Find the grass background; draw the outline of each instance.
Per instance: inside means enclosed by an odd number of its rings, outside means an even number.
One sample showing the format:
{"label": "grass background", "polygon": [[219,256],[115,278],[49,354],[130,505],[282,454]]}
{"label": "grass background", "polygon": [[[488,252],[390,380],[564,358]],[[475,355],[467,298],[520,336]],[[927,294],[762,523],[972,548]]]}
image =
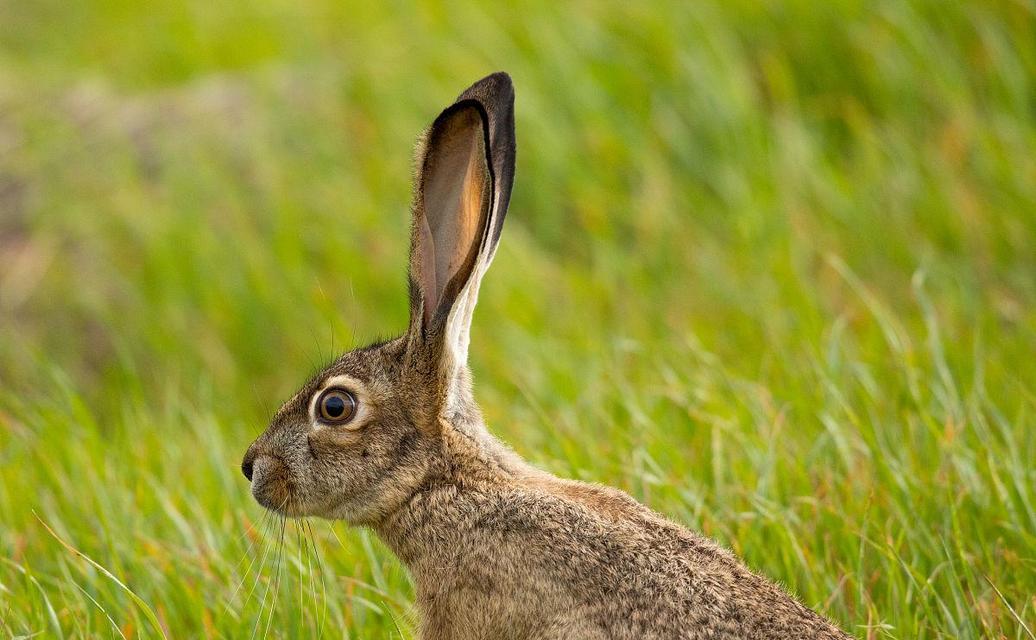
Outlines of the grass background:
{"label": "grass background", "polygon": [[240,456],[282,399],[331,353],[405,327],[404,273],[412,145],[418,132],[468,83],[497,68],[510,71],[517,86],[518,172],[506,232],[476,315],[471,356],[480,400],[491,428],[526,457],[558,474],[613,484],[679,521],[713,536],[861,638],[1033,638],[1036,614],[1036,5],[1030,0],[974,2],[525,2],[491,8],[456,3],[36,1],[0,3],[0,635],[47,637],[413,637],[412,588],[397,561],[371,535],[339,525],[265,521],[238,470]]}

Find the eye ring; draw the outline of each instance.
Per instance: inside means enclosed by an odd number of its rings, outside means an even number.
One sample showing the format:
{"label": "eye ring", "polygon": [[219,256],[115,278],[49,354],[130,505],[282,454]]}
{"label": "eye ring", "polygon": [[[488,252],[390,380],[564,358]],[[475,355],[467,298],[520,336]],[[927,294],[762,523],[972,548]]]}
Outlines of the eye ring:
{"label": "eye ring", "polygon": [[357,400],[351,392],[343,388],[333,387],[322,392],[316,403],[316,412],[320,421],[327,424],[338,425],[347,423],[355,416],[357,408]]}

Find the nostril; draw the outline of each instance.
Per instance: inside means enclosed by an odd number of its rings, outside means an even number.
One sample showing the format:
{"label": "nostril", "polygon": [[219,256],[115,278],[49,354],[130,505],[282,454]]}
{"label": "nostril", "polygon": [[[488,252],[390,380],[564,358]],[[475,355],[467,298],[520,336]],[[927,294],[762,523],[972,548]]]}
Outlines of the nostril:
{"label": "nostril", "polygon": [[248,481],[251,482],[253,475],[253,463],[257,456],[257,452],[254,442],[247,450],[243,458],[241,465],[241,471]]}

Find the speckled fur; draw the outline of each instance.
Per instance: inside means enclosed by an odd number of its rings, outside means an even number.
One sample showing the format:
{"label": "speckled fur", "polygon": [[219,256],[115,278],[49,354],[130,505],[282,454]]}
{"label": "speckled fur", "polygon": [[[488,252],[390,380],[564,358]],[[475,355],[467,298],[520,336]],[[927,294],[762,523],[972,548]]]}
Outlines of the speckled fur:
{"label": "speckled fur", "polygon": [[[311,380],[279,410],[266,432],[249,448],[245,461],[257,501],[286,515],[333,518],[372,528],[406,565],[415,580],[423,640],[502,639],[640,639],[653,638],[718,639],[839,638],[850,637],[767,580],[749,571],[731,552],[649,510],[623,492],[608,487],[560,479],[528,465],[487,431],[473,398],[466,361],[467,331],[479,281],[495,250],[507,204],[514,163],[512,91],[508,76],[496,73],[470,87],[459,100],[476,100],[482,108],[495,196],[485,207],[484,231],[439,308],[425,318],[419,259],[411,258],[411,325],[404,336],[345,354]],[[333,379],[349,386],[363,406],[354,423],[336,428],[318,423],[311,410],[311,400]],[[415,229],[422,216],[422,173],[436,168],[427,161],[419,163],[415,201]],[[420,155],[433,157],[425,143]]]}

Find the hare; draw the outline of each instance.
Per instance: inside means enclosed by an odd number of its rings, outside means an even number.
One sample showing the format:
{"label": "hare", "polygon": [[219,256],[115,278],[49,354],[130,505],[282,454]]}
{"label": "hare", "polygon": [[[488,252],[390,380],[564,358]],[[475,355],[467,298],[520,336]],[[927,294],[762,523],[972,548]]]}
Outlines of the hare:
{"label": "hare", "polygon": [[419,146],[412,216],[409,274],[409,327],[403,336],[348,352],[310,380],[278,410],[267,430],[248,448],[241,467],[256,501],[285,516],[339,519],[372,529],[403,562],[415,581],[421,639],[714,639],[849,638],[845,633],[764,578],[752,573],[727,549],[662,517],[617,489],[558,478],[529,465],[489,433],[473,398],[467,359],[470,325],[481,281],[495,254],[508,205],[515,170],[514,91],[508,74],[496,73],[476,82],[434,120]]}

